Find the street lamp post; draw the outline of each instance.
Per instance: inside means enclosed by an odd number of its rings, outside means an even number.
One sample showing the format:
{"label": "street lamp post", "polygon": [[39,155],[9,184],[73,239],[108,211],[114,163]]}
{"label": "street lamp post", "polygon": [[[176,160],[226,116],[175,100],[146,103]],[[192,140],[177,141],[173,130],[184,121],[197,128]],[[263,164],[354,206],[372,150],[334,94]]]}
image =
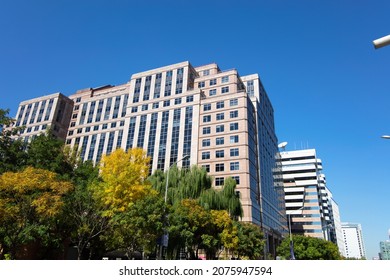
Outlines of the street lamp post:
{"label": "street lamp post", "polygon": [[288,222],[289,228],[290,246],[290,258],[291,260],[295,260],[294,244],[292,236],[291,221],[291,214],[298,211],[303,210],[304,207],[303,206],[293,211],[288,214]]}
{"label": "street lamp post", "polygon": [[179,160],[178,160],[170,165],[167,170],[167,175],[165,187],[164,202],[164,218],[165,216],[164,225],[164,234],[160,242],[160,250],[159,255],[160,253],[160,258],[158,259],[162,259],[163,257],[164,246],[166,248],[168,247],[169,235],[166,226],[166,221],[168,217],[166,215],[167,196],[168,192],[169,176],[169,172],[171,167],[175,164],[179,163],[179,162],[187,159],[191,156],[187,155],[185,155]]}
{"label": "street lamp post", "polygon": [[292,236],[291,219],[291,214],[295,213],[293,212],[301,211],[301,209],[303,214],[303,212],[304,206],[306,194],[305,187],[303,191],[302,207],[299,208],[290,212],[288,215],[289,234],[290,240],[290,258],[291,260],[295,260],[294,244]]}

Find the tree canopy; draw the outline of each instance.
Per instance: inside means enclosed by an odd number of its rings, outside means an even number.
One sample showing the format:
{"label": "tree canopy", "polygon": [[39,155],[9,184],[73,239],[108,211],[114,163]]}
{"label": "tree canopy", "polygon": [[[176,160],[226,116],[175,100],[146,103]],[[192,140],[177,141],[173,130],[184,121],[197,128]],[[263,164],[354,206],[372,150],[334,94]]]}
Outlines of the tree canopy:
{"label": "tree canopy", "polygon": [[[300,235],[293,235],[294,252],[296,260],[337,260],[342,259],[338,249],[337,245],[329,241],[323,239],[312,237]],[[278,255],[286,259],[290,259],[290,242],[289,238],[285,238],[282,242],[277,249]]]}

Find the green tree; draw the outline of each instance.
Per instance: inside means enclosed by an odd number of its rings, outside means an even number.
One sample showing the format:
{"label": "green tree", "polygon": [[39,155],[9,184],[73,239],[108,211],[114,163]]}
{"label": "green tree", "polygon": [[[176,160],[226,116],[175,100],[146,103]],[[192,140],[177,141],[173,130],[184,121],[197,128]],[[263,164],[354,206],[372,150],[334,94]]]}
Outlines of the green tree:
{"label": "green tree", "polygon": [[223,210],[227,210],[232,218],[236,220],[240,217],[242,217],[242,208],[240,200],[235,188],[236,188],[236,182],[233,178],[229,177],[226,179],[222,190],[209,189],[202,192],[199,198],[199,203],[207,209]]}
{"label": "green tree", "polygon": [[110,221],[110,230],[106,232],[102,239],[107,243],[107,248],[112,250],[116,249],[123,250],[128,258],[131,259],[133,254],[138,251],[148,255],[155,252],[157,241],[159,237],[163,234],[164,204],[164,200],[155,192],[151,192],[142,198],[138,199],[128,208],[125,211],[116,213]]}
{"label": "green tree", "polygon": [[39,135],[30,142],[27,149],[27,165],[37,168],[44,169],[57,173],[66,178],[70,178],[73,171],[74,165],[69,161],[69,157],[65,151],[65,146],[63,141],[54,136],[50,129],[44,133]]}
{"label": "green tree", "polygon": [[[318,238],[300,235],[293,235],[294,251],[296,259],[301,260],[337,260],[342,259],[338,249],[337,245],[329,241]],[[278,255],[286,259],[290,259],[290,242],[289,238],[285,238],[282,242],[277,249]]]}
{"label": "green tree", "polygon": [[46,170],[28,167],[22,171],[16,172],[5,172],[0,177],[0,241],[5,253],[9,253],[12,258],[17,258],[17,252],[21,252],[21,247],[36,243],[42,246],[49,246],[55,243],[61,243],[62,238],[57,229],[57,221],[63,210],[64,203],[63,198],[73,187],[71,183],[59,180],[57,174]]}
{"label": "green tree", "polygon": [[215,241],[211,236],[207,236],[211,222],[210,212],[208,211],[198,204],[196,200],[192,199],[184,199],[179,203],[175,203],[169,216],[169,242],[168,255],[172,258],[177,258],[182,248],[188,253],[191,259],[198,259],[198,252],[202,247],[202,242],[208,243],[208,248]]}
{"label": "green tree", "polygon": [[166,181],[169,171],[168,190],[167,196],[168,204],[172,204],[179,203],[184,199],[195,199],[199,198],[202,192],[206,190],[211,188],[212,182],[212,178],[207,174],[206,170],[195,165],[194,165],[189,169],[180,169],[175,165],[174,165],[165,173],[160,170],[156,170],[148,179],[148,180],[153,187],[155,189],[163,195],[165,195]]}
{"label": "green tree", "polygon": [[205,169],[198,166],[194,165],[189,169],[180,169],[175,165],[173,165],[168,172],[163,173],[161,170],[157,170],[147,179],[153,187],[163,195],[165,195],[166,179],[169,171],[168,190],[167,196],[168,200],[168,204],[180,203],[184,199],[197,199],[202,206],[206,209],[215,210],[227,210],[232,218],[237,219],[242,216],[242,209],[239,197],[236,192],[236,181],[230,177],[225,180],[225,184],[221,191],[212,188],[212,178],[207,173]]}
{"label": "green tree", "polygon": [[0,109],[0,174],[1,174],[7,171],[15,171],[19,170],[25,166],[27,156],[25,150],[26,146],[24,142],[20,139],[15,138],[18,134],[22,128],[20,127],[13,128],[11,125],[14,123],[14,120],[8,116],[9,110]]}
{"label": "green tree", "polygon": [[[107,230],[109,219],[103,216],[103,210],[93,196],[90,186],[96,184],[99,179],[99,169],[90,161],[80,162],[73,171],[72,181],[75,187],[73,191],[66,196],[65,212],[63,224],[67,226],[67,232],[69,232],[71,243],[77,247],[78,259],[86,258],[91,259],[94,253],[100,249],[93,246],[100,243],[96,242],[103,233]],[[87,258],[87,249],[89,253]]]}
{"label": "green tree", "polygon": [[253,260],[262,259],[264,255],[264,250],[265,242],[264,235],[260,227],[250,223],[240,222],[235,222],[238,229],[238,244],[235,250],[238,258],[243,258]]}

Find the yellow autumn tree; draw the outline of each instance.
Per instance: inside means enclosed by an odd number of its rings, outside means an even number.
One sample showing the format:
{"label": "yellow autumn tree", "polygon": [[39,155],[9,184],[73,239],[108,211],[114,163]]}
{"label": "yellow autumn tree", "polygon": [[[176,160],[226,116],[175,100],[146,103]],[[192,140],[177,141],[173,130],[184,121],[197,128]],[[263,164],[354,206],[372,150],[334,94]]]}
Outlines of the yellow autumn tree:
{"label": "yellow autumn tree", "polygon": [[133,148],[126,152],[122,149],[118,149],[109,155],[103,155],[100,166],[100,175],[102,182],[92,188],[94,192],[107,210],[104,214],[110,216],[116,213],[126,211],[138,199],[142,198],[151,191],[152,191],[150,185],[145,181],[148,175],[150,158],[146,154],[141,148]]}
{"label": "yellow autumn tree", "polygon": [[12,258],[16,257],[16,253],[21,246],[28,244],[32,242],[41,241],[45,238],[56,238],[52,236],[58,215],[60,214],[64,204],[63,197],[74,188],[70,182],[59,180],[56,173],[41,169],[29,167],[19,172],[5,172],[0,177],[0,248],[3,247]]}

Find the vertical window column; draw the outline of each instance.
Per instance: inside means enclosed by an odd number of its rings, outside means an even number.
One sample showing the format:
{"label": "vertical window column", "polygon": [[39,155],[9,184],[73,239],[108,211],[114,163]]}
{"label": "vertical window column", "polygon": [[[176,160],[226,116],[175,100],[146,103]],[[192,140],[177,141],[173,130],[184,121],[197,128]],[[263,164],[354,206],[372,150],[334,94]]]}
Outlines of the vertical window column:
{"label": "vertical window column", "polygon": [[[192,132],[193,112],[193,108],[192,106],[188,106],[187,108],[186,106],[185,117],[184,135],[183,150],[183,156],[192,154],[191,153],[191,146]],[[182,165],[183,168],[189,168],[190,166],[190,158],[183,160]]]}
{"label": "vertical window column", "polygon": [[181,109],[175,109],[174,111],[174,115],[172,133],[171,143],[170,162],[170,166],[178,160],[179,136],[180,130],[180,121]]}
{"label": "vertical window column", "polygon": [[167,137],[169,122],[169,111],[164,111],[162,117],[161,128],[161,132],[159,144],[159,151],[158,156],[157,169],[164,170],[165,166],[165,159],[166,151]]}
{"label": "vertical window column", "polygon": [[135,132],[136,121],[136,117],[131,117],[130,120],[129,128],[128,133],[126,147],[126,151],[131,148],[133,147],[134,136]]}

